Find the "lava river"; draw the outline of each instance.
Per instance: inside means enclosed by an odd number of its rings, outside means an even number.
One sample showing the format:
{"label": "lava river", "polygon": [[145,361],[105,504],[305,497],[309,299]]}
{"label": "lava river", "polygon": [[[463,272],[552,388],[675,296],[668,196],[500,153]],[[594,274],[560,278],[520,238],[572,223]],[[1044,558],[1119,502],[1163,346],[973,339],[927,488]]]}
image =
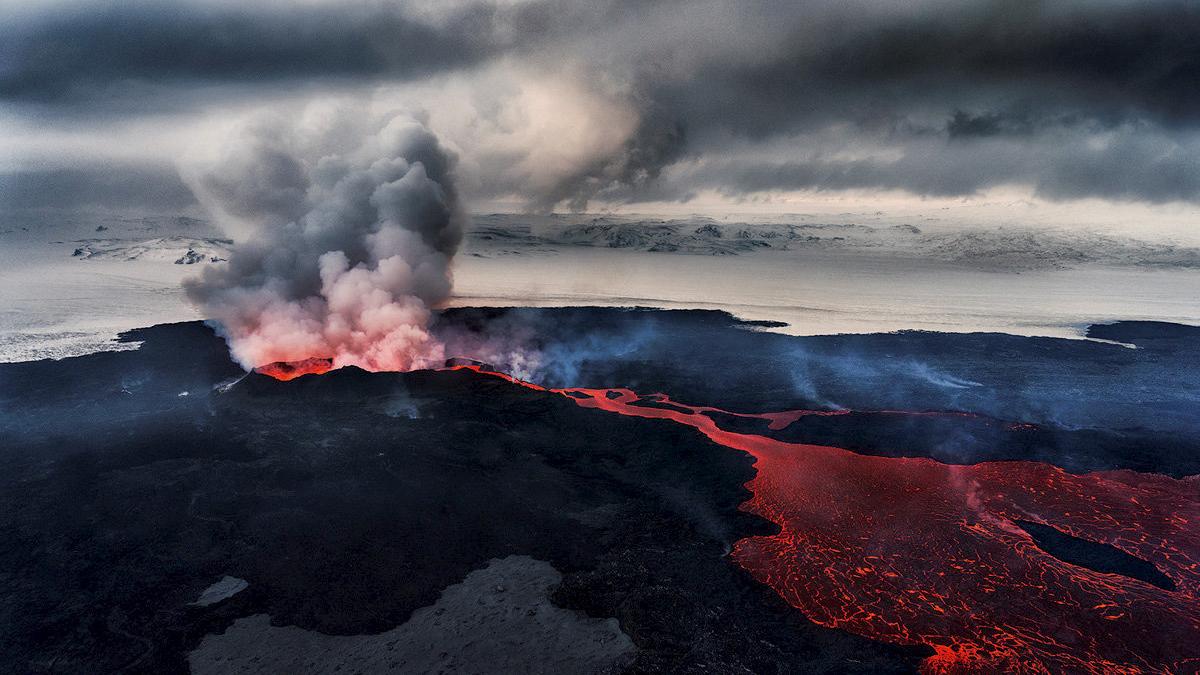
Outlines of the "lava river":
{"label": "lava river", "polygon": [[[935,653],[922,663],[925,672],[1200,672],[1200,476],[1182,479],[1119,470],[1074,475],[1052,465],[1019,460],[954,466],[923,458],[891,458],[860,455],[841,448],[781,442],[767,437],[723,430],[706,413],[716,409],[677,404],[659,395],[653,408],[630,389],[546,389],[497,373],[488,373],[530,388],[565,395],[580,406],[628,416],[664,420],[692,427],[716,443],[752,454],[757,472],[747,486],[754,496],[741,507],[778,525],[779,533],[736,541],[731,558],[818,624],[893,643],[929,645]],[[1174,590],[1069,564],[1043,551],[1015,521],[1019,520],[1049,525],[1069,535],[1114,547],[1153,564],[1175,584]],[[835,413],[796,411],[742,416],[763,418],[778,430],[805,415]]]}

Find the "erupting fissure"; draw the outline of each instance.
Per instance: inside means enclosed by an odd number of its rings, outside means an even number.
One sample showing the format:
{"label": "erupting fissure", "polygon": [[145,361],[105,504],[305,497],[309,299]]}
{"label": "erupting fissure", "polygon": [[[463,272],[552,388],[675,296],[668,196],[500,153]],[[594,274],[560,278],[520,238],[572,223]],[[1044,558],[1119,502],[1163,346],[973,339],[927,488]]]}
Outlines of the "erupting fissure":
{"label": "erupting fissure", "polygon": [[304,375],[313,374],[323,374],[333,369],[334,365],[333,359],[329,358],[313,357],[301,361],[287,362],[275,362],[254,368],[255,372],[266,375],[282,381],[288,381]]}
{"label": "erupting fissure", "polygon": [[[746,484],[753,495],[741,508],[779,526],[778,534],[741,539],[733,546],[732,559],[816,623],[892,643],[928,645],[936,652],[922,663],[924,672],[1197,672],[1200,663],[1200,475],[1181,479],[1124,470],[1074,474],[1045,463],[1018,460],[955,466],[924,458],[896,458],[861,455],[841,448],[783,442],[764,436],[726,431],[708,414],[726,411],[677,403],[660,394],[644,398],[628,389],[547,389],[479,366],[451,364],[450,369],[475,371],[541,392],[564,395],[579,406],[632,417],[665,420],[692,427],[717,444],[749,453],[755,459],[756,477]],[[1147,561],[1173,581],[1176,590],[1167,590],[1135,579],[1075,566],[1044,552],[1015,521],[1042,523],[1078,538],[1105,544]],[[843,414],[821,410],[739,415],[764,419],[776,430],[806,415]],[[671,405],[650,407],[636,403],[648,400]]]}
{"label": "erupting fissure", "polygon": [[[426,126],[423,115],[338,109],[318,111],[293,119],[269,117],[247,121],[225,144],[207,147],[184,166],[184,175],[197,198],[238,241],[226,265],[210,266],[184,283],[188,296],[216,326],[229,345],[232,357],[244,366],[292,362],[316,355],[328,358],[333,366],[353,365],[378,372],[433,367],[442,362],[443,345],[428,332],[432,309],[451,296],[451,261],[461,241],[464,216],[455,186],[455,157]],[[306,366],[287,369],[287,373],[321,372],[321,365],[308,358]]]}

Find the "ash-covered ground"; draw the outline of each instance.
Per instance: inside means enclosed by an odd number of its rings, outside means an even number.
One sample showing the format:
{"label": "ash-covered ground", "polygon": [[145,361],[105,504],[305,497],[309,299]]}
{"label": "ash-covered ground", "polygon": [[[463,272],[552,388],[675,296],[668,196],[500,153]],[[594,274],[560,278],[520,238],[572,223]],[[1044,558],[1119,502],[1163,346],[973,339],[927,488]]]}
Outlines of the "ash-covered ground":
{"label": "ash-covered ground", "polygon": [[[271,664],[287,663],[288,672],[346,670],[410,672],[779,672],[912,671],[932,649],[889,644],[813,623],[729,558],[737,541],[777,531],[772,523],[740,510],[755,472],[750,456],[713,442],[686,426],[587,409],[564,397],[466,370],[373,374],[350,368],[284,382],[240,371],[209,327],[187,322],[128,333],[141,348],[59,360],[0,365],[0,582],[0,672],[276,672]],[[1200,329],[1173,324],[1129,323],[1092,327],[1093,341],[978,334],[903,333],[799,338],[771,333],[718,312],[529,308],[448,311],[435,328],[452,345],[486,345],[471,355],[547,387],[624,387],[693,405],[756,413],[804,408],[853,412],[806,417],[778,430],[761,420],[709,412],[721,428],[885,456],[924,456],[955,465],[1002,459],[1037,460],[1077,472],[1124,468],[1179,477],[1200,473]],[[1166,587],[1145,562],[1104,555],[1032,524],[1038,544],[1066,562]],[[974,413],[970,415],[894,415],[896,410]]]}

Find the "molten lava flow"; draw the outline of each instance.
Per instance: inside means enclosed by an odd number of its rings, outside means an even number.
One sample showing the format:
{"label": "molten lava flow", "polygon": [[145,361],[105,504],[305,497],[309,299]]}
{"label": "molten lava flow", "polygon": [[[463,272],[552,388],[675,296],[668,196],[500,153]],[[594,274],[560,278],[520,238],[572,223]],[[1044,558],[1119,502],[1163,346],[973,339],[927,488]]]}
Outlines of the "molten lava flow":
{"label": "molten lava flow", "polygon": [[281,361],[268,364],[255,368],[255,372],[272,377],[279,380],[286,381],[308,374],[323,374],[333,369],[333,360],[328,358],[309,358],[301,361],[285,362]]}
{"label": "molten lava flow", "polygon": [[[628,389],[547,389],[473,363],[450,362],[450,370],[470,370],[537,391],[561,394],[580,406],[633,417],[667,420],[694,428],[716,443],[752,454],[758,474],[746,485],[754,496],[741,507],[778,525],[780,533],[738,540],[731,555],[737,563],[818,624],[893,643],[928,645],[936,652],[922,664],[924,672],[1200,672],[1200,475],[1182,479],[1127,471],[1107,471],[1076,475],[1044,462],[1015,461],[950,466],[927,458],[874,457],[834,447],[781,442],[764,436],[726,431],[706,412],[762,419],[778,430],[807,415],[842,415],[845,411],[800,411],[748,414],[676,403],[660,393],[644,399]],[[1108,545],[1149,562],[1174,582],[1175,590],[1066,563],[1042,550],[1015,521],[1032,521],[1085,540]],[[259,371],[283,380],[331,369],[328,358],[265,366]],[[891,414],[964,414],[884,412]]]}
{"label": "molten lava flow", "polygon": [[[725,431],[706,413],[717,409],[682,405],[658,394],[649,400],[671,407],[638,406],[639,396],[628,389],[558,389],[578,405],[633,417],[664,419],[692,427],[719,444],[752,454],[758,475],[746,485],[754,495],[742,508],[780,526],[779,534],[738,540],[732,559],[815,622],[887,642],[930,645],[936,653],[922,664],[925,672],[1200,672],[1200,476],[1180,480],[1122,470],[1073,475],[1049,464],[1021,461],[950,465],[923,458],[891,458],[860,455],[840,448],[780,442],[763,436]],[[1150,562],[1175,582],[1175,592],[1135,580],[1071,565],[1041,550],[1015,520],[1043,523],[1079,538],[1110,545]],[[770,420],[772,428],[781,428],[803,415],[843,413],[798,411],[747,416]],[[538,391],[548,390],[498,373],[487,373]]]}

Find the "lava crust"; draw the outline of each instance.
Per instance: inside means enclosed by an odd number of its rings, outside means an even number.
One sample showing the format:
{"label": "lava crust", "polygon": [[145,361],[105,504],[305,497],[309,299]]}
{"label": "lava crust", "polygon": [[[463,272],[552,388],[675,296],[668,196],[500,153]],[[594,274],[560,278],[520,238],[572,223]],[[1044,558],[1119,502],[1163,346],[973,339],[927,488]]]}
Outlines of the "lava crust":
{"label": "lava crust", "polygon": [[[556,389],[580,406],[641,418],[662,419],[693,427],[718,444],[752,454],[757,474],[747,485],[754,496],[741,507],[780,526],[778,534],[745,538],[734,544],[733,559],[815,622],[893,643],[930,645],[936,653],[922,664],[924,672],[990,671],[1111,673],[1153,671],[1183,672],[1200,666],[1200,490],[1200,475],[1183,479],[1121,470],[1074,475],[1051,465],[1033,462],[991,462],[974,465],[949,465],[926,459],[863,456],[840,448],[782,442],[766,437],[723,430],[706,413],[721,412],[710,407],[690,408],[657,394],[647,401],[628,389]],[[1019,524],[1027,520],[1087,541],[1103,543],[1154,565],[1170,582],[1169,587],[1074,565],[1048,554]],[[777,429],[807,415],[843,414],[811,410],[759,415]]]}

